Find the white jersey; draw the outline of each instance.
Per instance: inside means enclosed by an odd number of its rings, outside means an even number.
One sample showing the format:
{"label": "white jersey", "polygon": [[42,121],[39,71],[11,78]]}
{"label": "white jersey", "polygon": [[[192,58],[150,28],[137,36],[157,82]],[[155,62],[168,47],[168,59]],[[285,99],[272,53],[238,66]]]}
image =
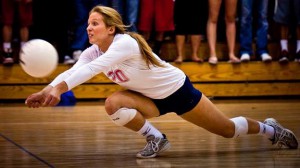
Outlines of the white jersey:
{"label": "white jersey", "polygon": [[179,89],[184,83],[186,77],[184,73],[179,69],[162,60],[156,55],[154,56],[166,67],[157,67],[150,65],[150,70],[148,67],[140,52],[140,50],[137,41],[127,34],[117,34],[114,38],[113,42],[105,53],[101,52],[97,45],[93,45],[86,49],[81,55],[79,59],[73,67],[56,77],[49,85],[54,86],[63,81],[65,81],[69,90],[87,81],[96,75],[102,72],[110,79],[114,82],[125,88],[138,92],[148,97],[155,99],[162,99],[170,95]]}

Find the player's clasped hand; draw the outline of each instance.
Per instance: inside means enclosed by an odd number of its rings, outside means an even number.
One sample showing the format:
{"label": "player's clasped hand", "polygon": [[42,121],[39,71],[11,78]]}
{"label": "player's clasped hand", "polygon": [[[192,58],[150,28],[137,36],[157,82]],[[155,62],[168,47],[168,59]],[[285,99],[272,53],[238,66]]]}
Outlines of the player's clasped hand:
{"label": "player's clasped hand", "polygon": [[35,93],[29,96],[25,101],[25,103],[28,107],[33,108],[37,108],[41,106],[42,106],[43,102],[44,104],[45,99],[45,95],[40,92],[36,93]]}
{"label": "player's clasped hand", "polygon": [[51,92],[47,94],[39,92],[31,95],[26,99],[25,104],[30,108],[36,108],[50,106],[55,106],[59,103],[60,99],[60,94],[56,94],[56,92]]}
{"label": "player's clasped hand", "polygon": [[60,94],[59,96],[55,96],[55,95],[50,94],[48,95],[47,95],[45,100],[43,104],[41,105],[45,107],[46,106],[56,106],[60,101]]}

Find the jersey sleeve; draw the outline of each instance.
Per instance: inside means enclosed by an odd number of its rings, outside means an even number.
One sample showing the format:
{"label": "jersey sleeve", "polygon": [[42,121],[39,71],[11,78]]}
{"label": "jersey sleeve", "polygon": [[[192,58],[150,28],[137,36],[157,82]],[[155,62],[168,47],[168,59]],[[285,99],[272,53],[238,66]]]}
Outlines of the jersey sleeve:
{"label": "jersey sleeve", "polygon": [[99,55],[99,52],[95,46],[91,46],[83,51],[78,60],[71,68],[58,75],[49,85],[53,86],[53,87],[60,83],[69,77],[73,73],[82,66],[92,61],[93,60],[92,55],[96,55],[95,54]]}
{"label": "jersey sleeve", "polygon": [[[84,64],[84,65],[80,66],[74,68],[74,72],[70,73],[70,75],[66,78],[64,80],[67,84],[69,90],[87,81],[96,75],[110,68],[111,67],[124,61],[131,58],[132,57],[137,55],[133,53],[137,52],[136,47],[138,50],[138,46],[133,45],[137,45],[134,39],[127,37],[119,39],[115,39],[106,52],[101,55],[90,62]],[[135,52],[134,51],[133,49],[135,49]]]}

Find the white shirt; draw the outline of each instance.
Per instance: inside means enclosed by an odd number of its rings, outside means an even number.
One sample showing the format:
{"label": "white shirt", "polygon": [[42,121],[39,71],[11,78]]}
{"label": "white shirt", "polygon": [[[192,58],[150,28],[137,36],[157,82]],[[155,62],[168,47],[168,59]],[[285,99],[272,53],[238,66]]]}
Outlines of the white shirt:
{"label": "white shirt", "polygon": [[127,34],[117,34],[114,38],[113,42],[105,53],[100,51],[97,45],[93,45],[86,49],[81,55],[79,59],[73,67],[57,76],[49,85],[54,86],[63,81],[65,81],[69,90],[87,81],[96,75],[102,72],[110,79],[114,82],[125,88],[138,92],[148,97],[155,99],[162,99],[170,95],[180,88],[184,83],[186,76],[181,70],[162,60],[156,55],[154,56],[166,67],[157,67],[150,65],[150,70],[148,67],[140,52],[140,50],[137,41]]}

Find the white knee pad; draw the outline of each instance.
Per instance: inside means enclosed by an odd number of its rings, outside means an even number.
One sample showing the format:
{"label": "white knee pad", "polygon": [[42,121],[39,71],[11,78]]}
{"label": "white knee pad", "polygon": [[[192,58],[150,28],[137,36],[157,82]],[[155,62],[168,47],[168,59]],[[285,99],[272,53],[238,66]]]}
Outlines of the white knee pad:
{"label": "white knee pad", "polygon": [[233,137],[234,138],[236,138],[240,136],[245,135],[248,133],[248,123],[245,117],[237,117],[229,119],[232,120],[234,122],[235,126],[235,133]]}
{"label": "white knee pad", "polygon": [[118,110],[113,114],[109,116],[116,125],[123,126],[125,125],[132,120],[135,116],[137,112],[137,110],[135,109],[121,108]]}

